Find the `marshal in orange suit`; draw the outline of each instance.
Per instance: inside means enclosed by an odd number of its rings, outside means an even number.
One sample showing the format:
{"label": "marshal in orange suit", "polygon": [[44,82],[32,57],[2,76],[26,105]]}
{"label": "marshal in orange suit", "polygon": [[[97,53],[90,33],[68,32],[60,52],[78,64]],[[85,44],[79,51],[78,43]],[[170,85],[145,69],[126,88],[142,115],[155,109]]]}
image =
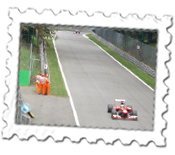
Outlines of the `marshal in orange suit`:
{"label": "marshal in orange suit", "polygon": [[39,80],[41,76],[41,74],[35,76],[35,81],[36,91],[38,94],[39,88]]}
{"label": "marshal in orange suit", "polygon": [[46,94],[49,95],[50,95],[50,85],[49,76],[50,75],[46,74]]}
{"label": "marshal in orange suit", "polygon": [[43,90],[43,86],[45,78],[43,73],[39,80],[39,87],[38,94],[41,94],[41,90]]}

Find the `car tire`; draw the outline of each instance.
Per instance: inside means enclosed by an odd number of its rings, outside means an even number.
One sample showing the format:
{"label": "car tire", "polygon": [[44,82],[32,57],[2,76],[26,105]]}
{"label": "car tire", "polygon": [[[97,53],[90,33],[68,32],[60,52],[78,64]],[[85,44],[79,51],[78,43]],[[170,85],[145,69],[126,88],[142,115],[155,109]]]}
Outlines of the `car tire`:
{"label": "car tire", "polygon": [[132,115],[137,116],[137,112],[138,111],[134,110],[132,111]]}
{"label": "car tire", "polygon": [[113,105],[112,104],[108,104],[108,111],[106,111],[110,113],[112,111]]}
{"label": "car tire", "polygon": [[118,114],[121,118],[122,116],[122,111],[118,111]]}
{"label": "car tire", "polygon": [[116,115],[117,113],[116,109],[112,109],[112,113],[111,111],[112,115]]}

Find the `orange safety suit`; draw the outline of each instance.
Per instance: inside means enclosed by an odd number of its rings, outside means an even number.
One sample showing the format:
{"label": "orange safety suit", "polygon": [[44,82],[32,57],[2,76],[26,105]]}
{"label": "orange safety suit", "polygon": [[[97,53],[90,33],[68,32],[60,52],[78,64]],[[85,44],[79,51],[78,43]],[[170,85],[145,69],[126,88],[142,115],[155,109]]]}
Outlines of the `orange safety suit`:
{"label": "orange safety suit", "polygon": [[42,75],[39,75],[35,76],[35,81],[36,85],[35,83],[36,87],[36,91],[38,94],[39,88],[39,80],[41,76]]}
{"label": "orange safety suit", "polygon": [[47,79],[48,78],[44,77],[43,90],[43,95],[46,95],[47,93]]}
{"label": "orange safety suit", "polygon": [[49,95],[50,95],[50,83],[49,78],[46,77],[46,94]]}
{"label": "orange safety suit", "polygon": [[[45,77],[40,77],[39,82],[39,89],[38,94],[41,94],[41,89],[43,93],[44,95],[45,93],[45,88],[44,84],[45,85],[46,84],[45,79]],[[43,85],[44,87],[43,89]]]}

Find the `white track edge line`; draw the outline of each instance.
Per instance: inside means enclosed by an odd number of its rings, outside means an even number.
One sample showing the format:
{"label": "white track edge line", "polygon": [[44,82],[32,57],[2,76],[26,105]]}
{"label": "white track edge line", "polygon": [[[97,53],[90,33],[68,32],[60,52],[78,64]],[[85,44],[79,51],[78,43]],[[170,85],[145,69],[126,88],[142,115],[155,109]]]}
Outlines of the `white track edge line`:
{"label": "white track edge line", "polygon": [[127,68],[124,66],[112,56],[103,49],[101,47],[91,40],[84,34],[83,33],[83,37],[87,38],[87,39],[97,46],[109,56],[121,66],[124,68],[135,77],[145,85],[150,89],[153,91],[155,90],[152,88],[142,80],[132,72]]}
{"label": "white track edge line", "polygon": [[59,59],[58,53],[56,48],[54,39],[52,38],[53,43],[55,51],[58,61],[58,62],[62,76],[65,84],[65,86],[69,96],[70,102],[73,112],[74,117],[76,124],[76,125],[80,127],[80,123],[79,122],[77,113],[75,109],[74,103],[69,89],[65,76],[63,71],[61,63]]}

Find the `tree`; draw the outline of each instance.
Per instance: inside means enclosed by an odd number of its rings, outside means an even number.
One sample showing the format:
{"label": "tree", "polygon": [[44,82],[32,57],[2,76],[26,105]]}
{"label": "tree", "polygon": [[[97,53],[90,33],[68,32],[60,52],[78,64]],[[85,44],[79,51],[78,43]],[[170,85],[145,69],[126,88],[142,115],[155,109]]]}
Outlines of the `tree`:
{"label": "tree", "polygon": [[22,37],[27,38],[25,37],[29,38],[30,42],[31,41],[31,37],[32,35],[36,35],[36,31],[37,31],[39,38],[39,43],[41,43],[45,42],[48,47],[50,47],[48,42],[47,39],[52,38],[53,38],[56,33],[56,30],[51,29],[50,30],[49,25],[42,25],[26,24],[21,24],[21,30],[22,28],[21,34],[22,32]]}

